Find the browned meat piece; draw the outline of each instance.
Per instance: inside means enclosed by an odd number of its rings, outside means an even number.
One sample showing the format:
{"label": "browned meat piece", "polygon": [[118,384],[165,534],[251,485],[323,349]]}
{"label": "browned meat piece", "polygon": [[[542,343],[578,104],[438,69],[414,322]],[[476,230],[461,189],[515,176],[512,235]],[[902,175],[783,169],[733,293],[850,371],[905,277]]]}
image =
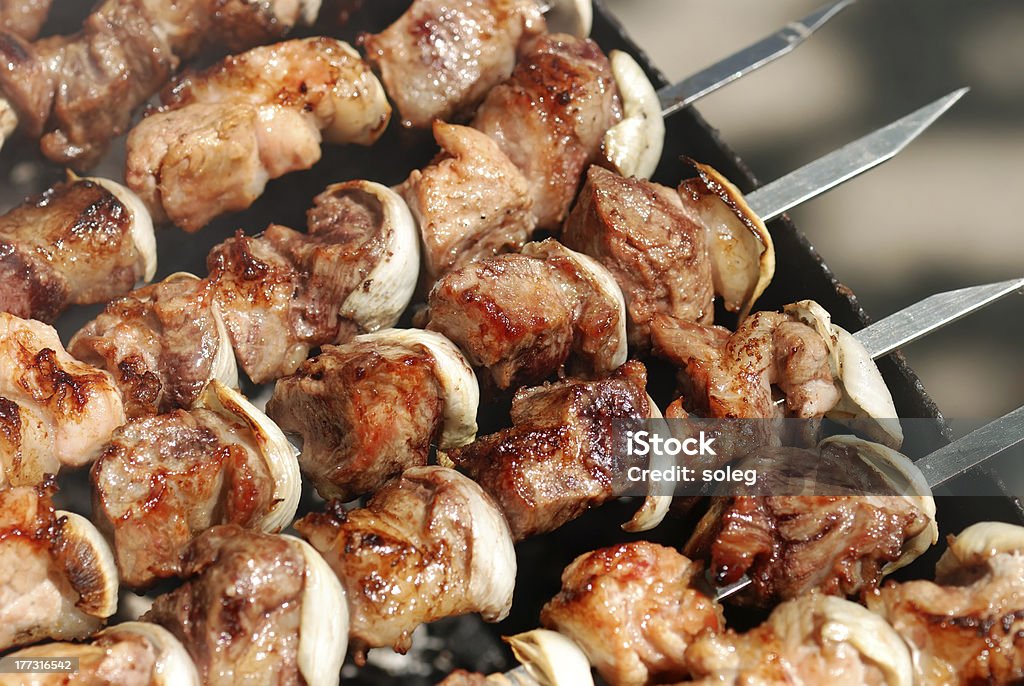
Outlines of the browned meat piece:
{"label": "browned meat piece", "polygon": [[419,467],[410,469],[375,494],[365,507],[346,512],[336,501],[326,512],[307,515],[294,526],[326,559],[348,591],[350,625],[350,647],[360,665],[368,648],[390,646],[402,653],[409,648],[412,631],[422,623],[476,611],[487,621],[501,621],[510,609],[516,569],[515,556],[508,528],[497,508],[476,484],[452,470],[438,467]]}
{"label": "browned meat piece", "polygon": [[703,686],[789,685],[796,686],[912,686],[911,658],[898,634],[882,620],[861,606],[846,600],[815,594],[811,594],[778,606],[764,623],[745,634],[708,632],[697,638],[686,653],[686,664],[694,679],[685,683]]}
{"label": "browned meat piece", "polygon": [[180,574],[182,554],[194,536],[215,524],[230,523],[255,529],[274,504],[275,486],[270,468],[248,429],[225,421],[217,412],[199,408],[189,413],[179,410],[172,413],[135,420],[117,430],[91,471],[95,518],[111,536],[122,584],[140,590],[158,580]]}
{"label": "browned meat piece", "polygon": [[301,433],[303,440],[301,465],[321,496],[346,501],[372,491],[408,467],[426,465],[430,447],[440,432],[444,400],[433,370],[433,358],[428,351],[378,341],[351,342],[342,347],[326,346],[321,354],[303,363],[295,375],[279,380],[267,408],[269,415],[287,432]]}
{"label": "browned meat piece", "polygon": [[575,640],[604,679],[614,686],[643,686],[686,677],[684,654],[692,639],[706,631],[719,632],[725,627],[720,605],[692,587],[702,574],[702,566],[689,560],[670,548],[640,541],[615,546],[581,555],[564,570],[561,592],[545,605],[541,614],[541,623]]}
{"label": "browned meat piece", "polygon": [[708,417],[726,418],[769,419],[780,415],[780,410],[774,402],[772,386],[776,385],[786,398],[785,412],[787,416],[802,418],[821,417],[835,406],[841,396],[830,366],[829,351],[820,335],[813,328],[779,313],[759,312],[744,320],[734,334],[721,327],[709,327],[661,315],[654,318],[651,328],[654,351],[682,368],[681,381],[688,408]]}
{"label": "browned meat piece", "polygon": [[714,290],[705,228],[699,216],[682,203],[676,191],[642,179],[626,178],[600,167],[592,166],[589,170],[578,201],[566,221],[561,237],[565,246],[595,258],[612,273],[622,290],[629,318],[629,343],[646,350],[650,345],[650,325],[656,314],[664,314],[688,322],[711,324],[714,314]]}
{"label": "browned meat piece", "polygon": [[[936,569],[936,583],[924,580],[888,584],[867,597],[868,607],[886,619],[908,644],[914,657],[915,683],[924,686],[966,686],[978,684],[1014,684],[1024,682],[1024,652],[1021,648],[1021,637],[1024,630],[1024,595],[1021,590],[1021,581],[1024,577],[1024,529],[1006,524],[983,522],[970,527],[959,536],[950,538],[950,549],[943,556]],[[972,552],[977,559],[955,560],[955,565],[949,564],[961,547],[979,533],[980,537]],[[1016,539],[1016,545],[1008,548],[1004,531]]]}
{"label": "browned meat piece", "polygon": [[267,182],[292,171],[307,169],[320,159],[320,133],[311,119],[300,112],[277,105],[251,105],[241,101],[213,104],[200,103],[145,118],[129,134],[125,177],[129,187],[139,194],[157,222],[168,220],[188,232],[198,231],[220,214],[246,209],[262,194]]}
{"label": "browned meat piece", "polygon": [[612,497],[612,479],[625,470],[614,446],[615,421],[648,419],[651,410],[646,392],[646,371],[640,362],[629,361],[609,378],[598,381],[565,380],[517,391],[512,404],[512,427],[481,438],[466,447],[449,451],[447,455],[454,465],[468,473],[498,504],[505,516],[516,540],[552,531]]}
{"label": "browned meat piece", "polygon": [[544,32],[546,27],[538,4],[532,0],[415,0],[401,18],[381,33],[363,37],[368,58],[378,66],[389,94],[395,102],[406,126],[428,127],[434,119],[447,119],[469,114],[492,88],[506,79],[513,71],[518,53],[536,36]]}
{"label": "browned meat piece", "polygon": [[46,20],[53,0],[0,0],[0,31],[8,32],[26,40],[31,40],[36,37]]}
{"label": "browned meat piece", "polygon": [[440,276],[451,269],[504,252],[518,252],[529,238],[534,228],[528,185],[524,177],[490,138],[471,128],[438,122],[434,124],[434,135],[443,152],[431,165],[422,170],[414,170],[399,189],[417,220],[425,249],[424,263],[427,281],[431,284]]}
{"label": "browned meat piece", "polygon": [[543,229],[557,229],[567,215],[585,169],[599,158],[604,133],[621,118],[621,105],[609,62],[595,42],[563,34],[553,34],[539,37],[520,60],[508,81],[492,89],[478,111],[473,126],[493,138],[528,180],[538,226]]}
{"label": "browned meat piece", "polygon": [[709,559],[709,569],[720,586],[735,582],[745,575],[753,580],[753,587],[734,597],[738,602],[766,606],[815,590],[832,595],[850,596],[880,584],[884,568],[900,559],[911,541],[933,524],[929,516],[909,500],[895,496],[821,496],[742,496],[717,498],[683,551],[693,559]]}
{"label": "browned meat piece", "polygon": [[131,417],[189,407],[193,404],[205,384],[213,377],[232,384],[234,372],[230,346],[208,284],[191,275],[179,274],[133,292],[110,303],[103,313],[80,329],[70,341],[69,350],[84,361],[110,371],[123,395],[127,415]]}
{"label": "browned meat piece", "polygon": [[391,113],[382,87],[355,51],[345,43],[331,38],[310,38],[261,47],[225,59],[205,71],[187,76],[163,96],[167,106],[144,119],[127,138],[126,182],[139,193],[155,217],[171,221],[187,231],[197,231],[220,214],[247,208],[262,194],[268,180],[309,167],[320,159],[321,131],[329,142],[371,144],[383,133]]}
{"label": "browned meat piece", "polygon": [[34,137],[41,137],[42,152],[55,162],[81,168],[91,166],[105,151],[109,142],[127,129],[134,111],[161,88],[182,59],[188,59],[208,44],[240,50],[283,35],[298,21],[307,3],[294,0],[272,0],[256,3],[243,0],[188,0],[171,4],[158,0],[104,0],[86,20],[82,30],[71,36],[55,36],[30,44],[10,34],[0,34],[0,58],[8,67],[0,72],[0,92],[13,103],[23,128]]}
{"label": "browned meat piece", "polygon": [[506,389],[547,379],[568,361],[574,372],[604,376],[626,360],[625,312],[621,293],[609,272],[588,257],[572,252],[552,240],[527,245],[521,254],[503,255],[476,262],[448,273],[436,283],[429,296],[429,329],[438,330],[458,345],[473,364],[486,369],[497,388]]}
{"label": "browned meat piece", "polygon": [[104,185],[112,182],[85,179],[73,179],[54,186],[38,196],[29,199],[0,218],[0,280],[4,285],[0,295],[0,309],[18,316],[50,322],[68,305],[104,302],[129,292],[139,279],[152,277],[155,261],[151,222],[141,206],[127,205]]}
{"label": "browned meat piece", "polygon": [[57,473],[58,463],[80,467],[94,460],[114,429],[124,423],[125,415],[121,397],[110,374],[80,362],[65,351],[56,332],[52,327],[33,320],[23,320],[0,311],[0,464],[2,471],[0,482],[30,485],[39,483],[44,473]]}
{"label": "browned meat piece", "polygon": [[[362,330],[393,325],[410,298],[416,277],[409,267],[418,260],[412,222],[403,204],[404,220],[390,205],[403,203],[392,191],[370,182],[356,181],[333,185],[317,196],[308,214],[308,234],[274,224],[258,237],[237,236],[212,249],[206,261],[217,300],[224,314],[237,358],[248,376],[258,384],[294,372],[313,347],[346,340]],[[374,296],[360,301],[361,294]]]}
{"label": "browned meat piece", "polygon": [[[308,562],[299,543],[286,537],[256,533],[234,525],[221,525],[208,530],[192,543],[183,561],[184,585],[159,597],[142,620],[161,624],[181,641],[194,661],[203,683],[209,686],[258,683],[284,686],[303,684],[301,630],[306,624],[304,604],[311,600],[307,597]],[[333,612],[339,609],[325,606],[317,611]]]}
{"label": "browned meat piece", "polygon": [[72,672],[32,673],[30,677],[23,673],[0,674],[0,686],[200,686],[200,681],[191,659],[179,641],[162,627],[149,623],[130,621],[119,623],[98,633],[87,643],[44,643],[19,650],[8,656],[19,660],[52,660],[56,657],[78,659],[77,668]]}
{"label": "browned meat piece", "polygon": [[337,39],[326,37],[311,37],[259,47],[226,58],[205,70],[185,74],[162,92],[163,111],[198,103],[244,102],[253,105],[279,105],[309,113],[328,142],[370,145],[382,135],[390,119],[391,109],[383,89],[369,67],[352,47]]}
{"label": "browned meat piece", "polygon": [[16,487],[0,489],[0,567],[4,572],[0,581],[0,651],[48,638],[68,640],[82,639],[96,631],[115,610],[117,602],[117,575],[110,551],[95,528],[80,516],[54,511],[51,498],[55,489],[52,480],[36,488]]}

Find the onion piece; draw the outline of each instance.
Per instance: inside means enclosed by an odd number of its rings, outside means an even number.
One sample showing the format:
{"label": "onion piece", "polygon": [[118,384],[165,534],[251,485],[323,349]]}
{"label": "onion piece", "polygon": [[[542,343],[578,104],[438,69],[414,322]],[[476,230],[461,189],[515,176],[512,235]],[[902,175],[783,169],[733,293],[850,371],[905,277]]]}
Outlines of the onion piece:
{"label": "onion piece", "polygon": [[602,147],[605,157],[613,169],[623,176],[649,179],[654,172],[661,158],[665,136],[665,125],[657,92],[638,63],[627,53],[613,49],[610,54],[610,64],[622,101],[624,118],[608,130],[604,137]]}

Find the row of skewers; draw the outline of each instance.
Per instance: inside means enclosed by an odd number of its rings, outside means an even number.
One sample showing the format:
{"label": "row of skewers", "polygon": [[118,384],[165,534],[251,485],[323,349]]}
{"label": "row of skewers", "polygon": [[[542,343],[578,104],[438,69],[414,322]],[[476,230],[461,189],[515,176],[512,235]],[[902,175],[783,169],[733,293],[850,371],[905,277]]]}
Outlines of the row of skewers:
{"label": "row of skewers", "polygon": [[[592,43],[540,37],[499,92],[489,126],[433,125],[444,154],[395,191],[365,180],[336,184],[313,201],[307,235],[274,225],[258,237],[237,236],[212,250],[205,280],[180,274],[119,299],[71,340],[68,357],[52,329],[7,315],[5,340],[20,362],[3,385],[18,439],[4,464],[12,506],[44,533],[32,540],[49,572],[71,584],[13,608],[64,606],[77,593],[80,611],[16,622],[6,646],[47,638],[83,638],[112,614],[117,582],[138,590],[175,576],[185,583],[157,599],[144,624],[108,629],[97,642],[106,657],[122,642],[147,652],[152,665],[172,661],[182,683],[235,683],[262,672],[318,683],[336,683],[347,633],[357,657],[376,645],[405,649],[417,624],[470,611],[496,621],[509,612],[515,575],[513,541],[550,531],[611,497],[600,463],[610,419],[644,419],[660,412],[646,393],[645,367],[626,360],[629,349],[663,355],[682,369],[687,398],[671,405],[668,413],[776,417],[779,391],[791,416],[853,415],[874,420],[877,439],[898,447],[901,438],[892,401],[868,355],[840,333],[813,302],[745,318],[735,333],[711,327],[714,295],[745,316],[775,270],[770,234],[739,192],[709,167],[677,191],[599,167],[590,168],[576,208],[568,212],[583,172],[607,139],[609,90],[624,83]],[[850,595],[877,587],[883,572],[935,541],[934,505],[925,493],[915,500],[836,506],[854,521],[877,517],[891,526],[867,532],[858,549],[825,553],[860,567],[855,579],[803,578],[780,589],[787,565],[759,570],[747,601],[768,605],[819,588]],[[571,56],[590,69],[547,76],[535,86],[550,90],[556,77],[574,78],[552,105],[563,113],[590,103],[607,118],[569,154],[534,155],[552,135],[543,109],[512,107],[549,58],[561,64]],[[102,196],[85,207],[117,207],[123,282],[151,272],[148,219],[130,190],[111,183],[74,179],[53,194]],[[91,475],[100,534],[79,516],[57,514],[48,503],[48,472],[93,461]],[[367,506],[348,511],[336,504],[295,524],[308,543],[276,535],[297,513],[300,467],[324,496],[344,499],[374,493]],[[516,392],[510,428],[474,441],[480,394],[474,369],[489,387]],[[214,86],[184,88],[212,94],[241,73],[252,80],[266,51],[227,61],[206,72]],[[235,357],[254,382],[281,379],[265,414],[236,393]],[[419,277],[430,290],[419,331],[390,329],[413,298]],[[912,472],[909,462],[861,441],[854,444],[864,462]],[[601,662],[617,659],[573,635],[610,683],[634,683]],[[664,501],[651,497],[630,527],[651,528],[664,516]],[[427,463],[432,443],[473,479]],[[568,214],[560,241],[527,242],[536,227],[557,229]],[[58,271],[66,286],[50,317],[85,289]],[[714,512],[717,521],[749,505],[738,500]],[[298,460],[281,429],[304,437]],[[754,356],[763,361],[756,374],[740,375]],[[46,214],[46,200],[19,210]],[[564,367],[570,378],[541,385]],[[649,155],[649,134],[632,151]],[[639,237],[647,250],[626,250]]]}

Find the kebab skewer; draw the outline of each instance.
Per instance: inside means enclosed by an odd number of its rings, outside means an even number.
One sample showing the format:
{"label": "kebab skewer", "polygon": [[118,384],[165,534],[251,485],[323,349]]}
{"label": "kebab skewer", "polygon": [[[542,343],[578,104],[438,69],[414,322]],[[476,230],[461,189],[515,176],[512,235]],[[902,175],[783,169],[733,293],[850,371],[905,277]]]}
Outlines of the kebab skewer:
{"label": "kebab skewer", "polygon": [[131,190],[109,179],[71,177],[67,181],[57,184],[0,217],[0,280],[4,285],[0,298],[0,310],[22,318],[51,322],[70,304],[88,304],[104,302],[128,292],[140,281],[150,282],[156,272],[156,244],[152,220],[140,199]]}
{"label": "kebab skewer", "polygon": [[0,145],[15,123],[39,140],[43,153],[53,161],[80,169],[93,165],[106,150],[110,141],[126,130],[134,112],[162,87],[181,61],[191,59],[206,46],[222,44],[239,51],[282,36],[298,23],[311,23],[319,10],[319,0],[222,3],[216,0],[190,0],[172,5],[159,2],[133,2],[126,0],[105,0],[88,16],[80,32],[69,36],[55,36],[30,43],[11,34],[0,34],[0,57],[7,66],[0,75],[0,123]]}

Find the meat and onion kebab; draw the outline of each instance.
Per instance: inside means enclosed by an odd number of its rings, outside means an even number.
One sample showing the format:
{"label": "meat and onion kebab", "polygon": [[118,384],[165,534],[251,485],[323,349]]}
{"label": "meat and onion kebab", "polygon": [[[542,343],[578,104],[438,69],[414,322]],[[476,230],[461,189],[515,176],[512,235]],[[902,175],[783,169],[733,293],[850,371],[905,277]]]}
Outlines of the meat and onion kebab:
{"label": "meat and onion kebab", "polygon": [[23,131],[39,140],[43,153],[56,163],[80,169],[94,165],[105,152],[110,141],[127,130],[133,114],[168,81],[181,62],[190,60],[207,46],[225,46],[232,50],[243,50],[284,36],[297,23],[311,23],[319,9],[318,0],[267,0],[259,3],[240,0],[187,0],[170,4],[156,0],[103,0],[88,17],[79,33],[45,38],[32,43],[12,33],[0,33],[0,57],[6,68],[0,71],[1,111],[11,106]]}
{"label": "meat and onion kebab", "polygon": [[238,393],[215,381],[206,388],[195,409],[136,419],[116,430],[91,470],[94,518],[111,541],[123,585],[141,590],[161,579],[179,575],[184,551],[197,534],[217,524],[231,524],[277,534],[294,519],[300,488],[298,467],[293,450],[277,426]]}
{"label": "meat and onion kebab", "polygon": [[183,75],[162,93],[162,106],[139,123],[127,138],[126,184],[141,196],[157,221],[170,221],[188,232],[198,231],[218,215],[247,208],[261,195],[268,180],[293,171],[309,168],[320,159],[322,138],[332,143],[371,145],[385,131],[391,110],[381,86],[368,67],[348,44],[331,38],[317,37],[258,47],[227,58],[202,71]]}
{"label": "meat and onion kebab", "polygon": [[368,648],[390,646],[403,654],[410,646],[412,632],[422,623],[475,611],[491,622],[503,620],[510,610],[516,574],[516,559],[509,528],[496,506],[477,484],[453,470],[437,467],[413,467],[378,491],[363,508],[346,511],[336,502],[324,512],[308,514],[294,526],[326,559],[349,594],[350,647],[361,664]]}
{"label": "meat and onion kebab", "polygon": [[124,407],[114,379],[106,372],[79,362],[65,351],[56,332],[52,327],[37,321],[25,320],[0,312],[0,417],[0,488],[9,485],[35,485],[42,482],[46,474],[56,474],[61,465],[80,466],[93,461],[114,429],[125,422]]}
{"label": "meat and onion kebab", "polygon": [[642,541],[613,546],[581,555],[566,568],[562,575],[562,590],[541,610],[541,622],[572,639],[580,646],[594,667],[608,683],[617,686],[644,686],[651,683],[664,683],[687,676],[685,653],[691,642],[702,633],[723,631],[725,625],[721,605],[693,587],[703,573],[703,567],[670,548]]}
{"label": "meat and onion kebab", "polygon": [[89,521],[77,514],[55,510],[51,500],[56,488],[51,480],[36,487],[20,486],[0,488],[0,567],[5,571],[0,583],[0,651],[46,639],[65,640],[84,639],[102,626],[106,618],[114,614],[117,604],[118,578],[111,551],[97,530]]}
{"label": "meat and onion kebab", "polygon": [[140,280],[151,281],[156,269],[156,246],[151,219],[138,197],[125,187],[106,179],[84,179],[72,177],[19,205],[0,217],[0,310],[23,318],[51,322],[69,305],[100,303],[129,292]]}

